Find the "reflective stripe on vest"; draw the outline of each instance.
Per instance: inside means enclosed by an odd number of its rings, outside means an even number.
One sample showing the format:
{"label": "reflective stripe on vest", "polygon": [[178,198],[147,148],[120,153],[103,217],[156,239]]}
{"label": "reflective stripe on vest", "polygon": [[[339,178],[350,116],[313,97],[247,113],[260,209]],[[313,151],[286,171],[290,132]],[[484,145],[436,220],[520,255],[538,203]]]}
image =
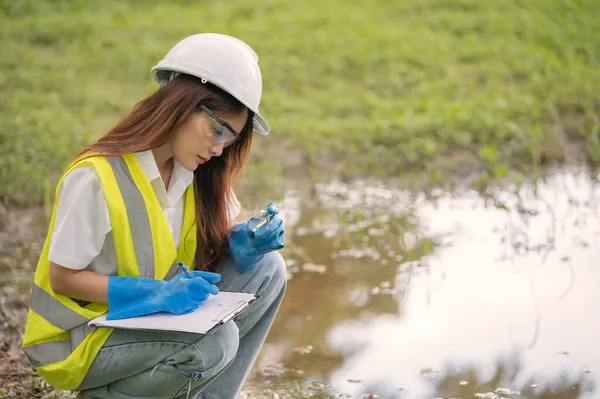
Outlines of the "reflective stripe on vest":
{"label": "reflective stripe on vest", "polygon": [[117,181],[119,188],[127,209],[127,215],[132,237],[134,241],[134,248],[136,259],[138,263],[139,275],[144,278],[154,278],[154,252],[150,224],[144,200],[140,192],[135,185],[133,178],[126,164],[122,158],[108,157],[106,159],[110,165]]}
{"label": "reflective stripe on vest", "polygon": [[[175,250],[173,239],[159,204],[148,180],[132,155],[121,157],[95,157],[82,160],[70,166],[60,180],[58,188],[67,172],[84,165],[94,167],[101,181],[107,202],[117,255],[117,265],[111,265],[112,270],[118,270],[118,275],[149,278],[164,278],[172,274],[176,268],[172,263],[181,260],[191,265],[195,251],[194,210],[193,186],[188,187],[186,193],[183,226],[193,230],[191,235],[183,231],[178,256]],[[82,381],[94,358],[113,330],[104,328],[97,329],[87,325],[88,321],[107,312],[107,305],[92,303],[82,307],[71,299],[53,292],[49,282],[48,248],[51,237],[49,232],[37,269],[31,297],[29,314],[23,342],[23,350],[41,375],[51,384],[62,389],[75,389]],[[56,213],[56,203],[48,231],[52,232]]]}

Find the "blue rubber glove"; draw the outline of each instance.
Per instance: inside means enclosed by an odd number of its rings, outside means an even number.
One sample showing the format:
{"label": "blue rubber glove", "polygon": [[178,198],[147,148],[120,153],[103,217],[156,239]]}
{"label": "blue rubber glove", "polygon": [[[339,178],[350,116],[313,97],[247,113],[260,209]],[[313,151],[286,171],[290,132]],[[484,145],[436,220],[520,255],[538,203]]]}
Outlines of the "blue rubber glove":
{"label": "blue rubber glove", "polygon": [[251,270],[255,267],[256,263],[262,259],[267,253],[284,248],[284,235],[283,222],[275,213],[271,220],[254,232],[249,228],[247,223],[243,223],[236,225],[229,231],[228,235],[229,253],[233,264],[237,270],[241,273]]}
{"label": "blue rubber glove", "polygon": [[197,271],[192,271],[195,277],[194,279],[182,273],[168,281],[117,276],[110,276],[108,286],[108,301],[109,311],[107,315],[107,320],[115,320],[145,315],[160,312],[166,312],[174,314],[185,314],[194,310],[208,298],[209,294],[216,295],[220,291],[214,284],[220,281],[221,276],[216,273]]}

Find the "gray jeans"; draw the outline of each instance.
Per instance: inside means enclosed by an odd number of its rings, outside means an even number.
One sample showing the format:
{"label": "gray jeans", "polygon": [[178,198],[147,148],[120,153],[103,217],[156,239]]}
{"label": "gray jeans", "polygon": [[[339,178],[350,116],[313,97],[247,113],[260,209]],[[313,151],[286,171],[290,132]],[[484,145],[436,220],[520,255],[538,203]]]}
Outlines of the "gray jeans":
{"label": "gray jeans", "polygon": [[275,317],[284,295],[286,284],[285,262],[277,251],[267,255],[255,266],[254,270],[243,273],[237,272],[227,257],[216,269],[223,277],[218,285],[221,291],[238,291],[256,294],[260,296],[244,312],[207,335],[171,332],[123,330],[116,329],[96,357],[78,391],[84,391],[86,399],[112,398],[116,399],[147,398],[192,398],[221,399],[235,398],[255,361]]}

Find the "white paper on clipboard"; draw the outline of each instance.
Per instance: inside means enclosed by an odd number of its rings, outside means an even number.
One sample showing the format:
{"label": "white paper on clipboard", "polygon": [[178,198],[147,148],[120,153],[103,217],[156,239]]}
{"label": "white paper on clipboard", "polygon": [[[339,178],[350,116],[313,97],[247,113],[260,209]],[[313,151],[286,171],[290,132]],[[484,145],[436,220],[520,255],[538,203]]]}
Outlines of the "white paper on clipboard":
{"label": "white paper on clipboard", "polygon": [[246,293],[221,291],[215,296],[211,296],[205,301],[194,311],[190,313],[182,315],[175,315],[163,312],[132,318],[117,320],[106,320],[106,315],[101,316],[90,321],[88,324],[92,326],[140,330],[148,330],[173,331],[206,334],[210,332],[214,327],[224,323],[243,311],[256,297],[255,295]]}

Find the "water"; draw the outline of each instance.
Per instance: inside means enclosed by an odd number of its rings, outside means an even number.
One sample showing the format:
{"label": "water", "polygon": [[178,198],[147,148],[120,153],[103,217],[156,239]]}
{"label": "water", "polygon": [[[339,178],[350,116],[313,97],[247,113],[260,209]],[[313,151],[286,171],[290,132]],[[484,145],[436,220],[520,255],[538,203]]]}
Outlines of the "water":
{"label": "water", "polygon": [[[244,391],[253,398],[461,398],[494,397],[494,392],[519,398],[598,398],[600,394],[600,350],[596,349],[600,330],[600,293],[594,286],[600,279],[599,185],[586,174],[571,170],[554,172],[548,180],[524,187],[517,195],[512,187],[489,189],[484,193],[466,190],[452,195],[436,190],[430,196],[369,181],[323,184],[311,190],[292,182],[295,190],[286,189],[279,202],[286,227],[286,247],[283,252],[288,263],[289,282],[287,295],[271,332]],[[24,231],[6,230],[0,252],[0,338],[18,349],[19,320],[24,320],[32,267],[43,243],[27,233],[30,225],[17,217],[13,227],[23,226]],[[253,198],[257,209],[278,196],[256,191],[240,194],[241,199]],[[23,240],[11,242],[13,236]]]}
{"label": "water", "polygon": [[253,397],[444,398],[493,397],[493,392],[523,398],[597,398],[600,394],[600,350],[596,347],[600,334],[600,291],[594,287],[600,279],[600,225],[599,215],[600,187],[585,174],[574,171],[556,171],[548,179],[520,188],[489,189],[485,194],[467,190],[454,195],[434,191],[430,197],[367,182],[321,184],[310,196],[289,191],[280,203],[286,226],[286,256],[289,273],[288,291],[280,312],[251,377],[243,390]]}

